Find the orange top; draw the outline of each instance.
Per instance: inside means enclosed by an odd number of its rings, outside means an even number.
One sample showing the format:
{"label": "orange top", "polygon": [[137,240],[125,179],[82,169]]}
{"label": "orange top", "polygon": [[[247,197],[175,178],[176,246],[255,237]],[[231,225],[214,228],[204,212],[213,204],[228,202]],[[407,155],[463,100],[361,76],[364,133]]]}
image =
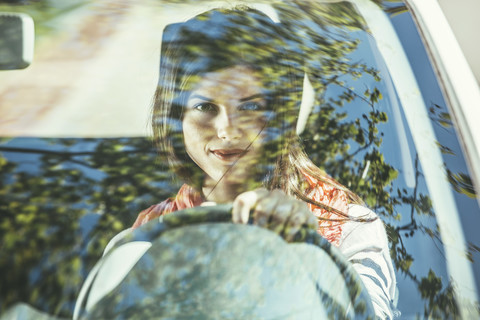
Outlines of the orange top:
{"label": "orange top", "polygon": [[146,209],[140,212],[137,218],[132,227],[134,229],[146,223],[151,220],[159,217],[162,215],[181,210],[198,206],[204,201],[201,195],[191,187],[185,183],[180,189],[177,194],[175,198],[169,198],[159,204],[153,205]]}
{"label": "orange top", "polygon": [[[310,187],[306,191],[306,196],[315,201],[335,209],[345,214],[348,214],[348,201],[347,194],[343,191],[333,186],[327,184],[312,177],[305,173],[303,173]],[[342,224],[345,222],[346,218],[335,213],[311,204],[307,204],[309,208],[318,219],[318,227],[317,232],[335,246],[338,247],[342,232]]]}
{"label": "orange top", "polygon": [[[153,205],[146,209],[140,212],[132,227],[134,229],[146,223],[151,220],[172,212],[198,206],[204,201],[201,194],[185,183],[180,189],[176,197],[167,199],[159,204]],[[305,178],[310,187],[306,190],[306,195],[313,200],[336,209],[348,215],[348,201],[345,192],[316,179],[304,173]],[[319,218],[317,232],[334,245],[338,247],[342,231],[342,225],[345,218],[335,213],[311,204],[307,204],[309,208],[315,216]]]}

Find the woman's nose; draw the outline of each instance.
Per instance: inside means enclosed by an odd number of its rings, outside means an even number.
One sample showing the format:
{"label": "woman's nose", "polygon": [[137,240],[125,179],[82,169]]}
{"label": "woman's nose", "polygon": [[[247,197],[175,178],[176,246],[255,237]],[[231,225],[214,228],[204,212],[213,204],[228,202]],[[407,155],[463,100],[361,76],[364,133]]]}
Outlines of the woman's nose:
{"label": "woman's nose", "polygon": [[217,135],[219,139],[231,141],[232,140],[240,139],[242,132],[241,126],[239,122],[238,115],[232,113],[220,112],[217,117],[216,122]]}

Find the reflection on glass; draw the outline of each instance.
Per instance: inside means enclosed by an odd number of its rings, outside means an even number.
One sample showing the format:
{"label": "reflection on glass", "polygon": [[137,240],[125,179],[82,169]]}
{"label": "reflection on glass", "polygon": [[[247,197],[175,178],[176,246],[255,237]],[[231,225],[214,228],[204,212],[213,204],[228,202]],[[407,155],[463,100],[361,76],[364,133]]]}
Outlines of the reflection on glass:
{"label": "reflection on glass", "polygon": [[[288,244],[274,234],[263,229],[230,224],[206,224],[205,220],[216,216],[219,221],[228,221],[231,213],[227,210],[222,212],[217,206],[213,212],[203,206],[180,215],[173,214],[166,217],[166,224],[149,224],[135,231],[132,241],[117,245],[105,258],[96,279],[119,268],[119,260],[124,261],[129,255],[130,246],[142,246],[145,241],[152,241],[151,246],[116,288],[100,299],[96,297],[94,303],[87,302],[87,312],[81,312],[85,318],[115,318],[176,317],[189,316],[197,318],[303,318],[367,318],[372,313],[368,295],[357,275],[347,261],[328,242],[313,231],[306,236],[306,241],[311,244]],[[89,287],[89,299],[106,285],[95,287]],[[192,216],[197,216],[197,227],[190,221]]]}
{"label": "reflection on glass", "polygon": [[[310,159],[361,198],[385,221],[400,289],[399,308],[405,316],[456,317],[458,310],[443,255],[443,246],[420,162],[392,82],[363,19],[351,3],[324,4],[313,2],[275,2],[273,6],[280,22],[275,37],[265,41],[264,53],[253,57],[248,70],[235,69],[237,74],[244,72],[245,82],[260,81],[262,90],[238,96],[259,95],[253,103],[236,103],[236,109],[249,114],[261,114],[257,131],[248,142],[264,141],[260,161],[236,166],[241,177],[247,169],[252,179],[241,179],[241,189],[259,186],[257,177],[268,172],[273,179],[262,183],[277,183],[270,163],[285,151],[279,147],[288,137],[282,133],[293,128],[300,106],[302,82],[306,73],[314,92],[314,102],[300,139]],[[24,301],[52,314],[70,315],[80,286],[86,274],[101,255],[104,247],[112,236],[132,224],[137,213],[150,205],[175,194],[180,185],[174,181],[165,161],[168,154],[158,154],[149,139],[133,138],[111,139],[50,139],[19,138],[2,140],[0,163],[1,242],[0,270],[5,276],[1,278],[0,287],[16,289],[1,292],[1,310],[19,301]],[[473,198],[475,193],[445,103],[438,92],[429,110],[457,203],[468,233],[477,220],[479,209]],[[180,72],[184,74],[197,74],[201,65],[204,74],[222,76],[216,72],[229,66],[238,48],[228,43],[218,43],[223,48],[210,60],[181,66],[194,69]],[[196,181],[202,178],[195,164],[184,162],[186,154],[178,156],[179,174]],[[168,116],[173,149],[183,144],[179,123],[182,113]],[[190,106],[207,113],[216,106],[209,92],[201,92]],[[62,15],[59,2],[45,11],[39,10],[41,3],[32,3],[30,8],[40,14]],[[186,84],[190,92],[201,89],[201,78],[178,79]],[[469,244],[469,256],[478,265],[479,237]],[[253,30],[228,30],[246,37],[257,34]],[[197,29],[190,35],[194,39],[201,39],[203,29]],[[163,121],[165,115],[160,112],[152,120],[157,123]],[[125,14],[123,10],[110,8],[108,14]],[[190,102],[179,99],[172,102],[188,107]],[[280,61],[286,68],[277,68],[271,60]],[[390,5],[387,9],[397,13],[403,10]],[[250,75],[258,73],[270,75],[264,78]],[[292,61],[282,60],[284,56],[297,57]],[[397,150],[411,155],[400,158]],[[235,157],[220,152],[219,157]],[[234,116],[233,120],[241,122],[243,118]]]}
{"label": "reflection on glass", "polygon": [[134,218],[131,212],[137,212],[151,202],[153,197],[170,196],[173,191],[168,180],[155,161],[156,154],[149,139],[48,139],[21,138],[17,139],[3,139],[1,146],[1,202],[2,209],[1,224],[2,244],[0,268],[9,277],[1,277],[1,286],[12,290],[2,291],[2,309],[19,301],[29,302],[35,307],[53,314],[68,316],[71,312],[82,281],[98,259],[109,239],[117,232],[125,228]]}

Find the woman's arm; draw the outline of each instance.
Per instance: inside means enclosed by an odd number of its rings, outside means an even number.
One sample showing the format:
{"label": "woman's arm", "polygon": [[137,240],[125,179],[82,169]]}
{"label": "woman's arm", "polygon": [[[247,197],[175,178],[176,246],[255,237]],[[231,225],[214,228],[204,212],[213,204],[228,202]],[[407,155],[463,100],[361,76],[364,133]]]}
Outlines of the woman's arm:
{"label": "woman's arm", "polygon": [[[363,222],[349,221],[342,225],[342,237],[338,248],[352,264],[362,280],[371,298],[377,316],[383,319],[394,319],[399,313],[396,309],[396,301],[398,294],[396,286],[396,280],[392,262],[389,252],[387,237],[383,223],[379,218],[371,222]],[[349,215],[353,217],[360,217],[373,218],[377,215],[367,208],[359,205],[351,205],[349,208]]]}

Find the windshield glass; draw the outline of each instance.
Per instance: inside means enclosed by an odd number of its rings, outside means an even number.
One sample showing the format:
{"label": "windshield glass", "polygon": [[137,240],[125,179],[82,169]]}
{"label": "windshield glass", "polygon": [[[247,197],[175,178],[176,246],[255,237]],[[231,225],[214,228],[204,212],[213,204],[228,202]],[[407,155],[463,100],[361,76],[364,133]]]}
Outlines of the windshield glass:
{"label": "windshield glass", "polygon": [[[205,198],[227,194],[225,185],[242,190],[283,187],[277,165],[279,157],[287,157],[285,145],[303,150],[312,163],[345,188],[348,205],[361,204],[371,209],[384,224],[398,289],[393,301],[398,316],[448,318],[461,314],[452,269],[463,270],[466,260],[472,295],[465,298],[476,301],[475,288],[480,288],[480,238],[474,227],[480,225],[480,209],[452,116],[410,12],[402,1],[293,1],[243,2],[259,11],[253,20],[240,14],[226,21],[206,13],[210,8],[232,4],[214,1],[68,1],[49,0],[0,5],[0,11],[28,13],[34,18],[36,31],[35,57],[30,68],[16,71],[0,71],[0,264],[1,278],[0,312],[21,301],[54,316],[71,317],[83,280],[101,257],[108,242],[117,234],[133,225],[141,211],[176,195],[185,183],[194,188],[213,176],[214,185],[202,191]],[[203,143],[210,126],[220,126],[222,120],[236,122],[248,138],[247,143],[234,145]],[[205,147],[218,159],[230,162],[229,169],[222,171],[200,156]],[[438,225],[446,220],[462,231],[452,236]],[[218,29],[204,27],[212,19],[223,27]],[[201,14],[192,25],[183,22]],[[323,236],[334,244],[333,236],[326,232]],[[234,73],[240,84],[229,78]],[[231,129],[225,136],[238,134]]]}

